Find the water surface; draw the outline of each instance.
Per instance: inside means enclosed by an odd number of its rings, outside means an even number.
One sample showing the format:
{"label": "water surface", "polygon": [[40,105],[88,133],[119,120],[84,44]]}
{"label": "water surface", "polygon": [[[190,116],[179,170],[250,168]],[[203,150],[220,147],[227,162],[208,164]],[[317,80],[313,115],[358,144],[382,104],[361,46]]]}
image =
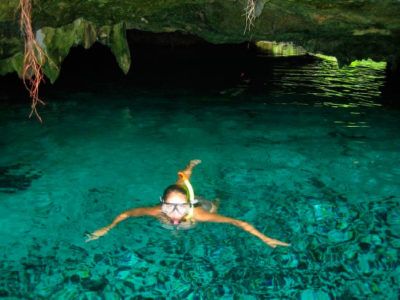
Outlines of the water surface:
{"label": "water surface", "polygon": [[[130,297],[181,299],[227,299],[288,298],[315,299],[352,298],[397,299],[400,274],[398,251],[400,244],[399,178],[400,174],[400,112],[381,106],[379,90],[383,83],[383,71],[362,67],[339,69],[324,61],[310,61],[294,66],[283,60],[278,61],[262,80],[245,71],[234,84],[206,86],[158,87],[119,85],[115,83],[96,85],[89,91],[61,91],[52,93],[46,100],[48,105],[41,109],[44,125],[27,118],[28,108],[23,104],[3,104],[0,109],[0,247],[1,251],[0,296],[41,299],[114,299]],[[106,225],[119,213],[129,208],[156,204],[164,188],[175,180],[177,171],[193,158],[200,158],[204,162],[196,168],[192,180],[196,193],[210,199],[221,198],[220,213],[249,222],[265,234],[292,243],[292,247],[271,249],[256,238],[229,224],[201,224],[189,231],[168,231],[152,219],[140,218],[125,221],[100,240],[85,243],[84,234]]]}

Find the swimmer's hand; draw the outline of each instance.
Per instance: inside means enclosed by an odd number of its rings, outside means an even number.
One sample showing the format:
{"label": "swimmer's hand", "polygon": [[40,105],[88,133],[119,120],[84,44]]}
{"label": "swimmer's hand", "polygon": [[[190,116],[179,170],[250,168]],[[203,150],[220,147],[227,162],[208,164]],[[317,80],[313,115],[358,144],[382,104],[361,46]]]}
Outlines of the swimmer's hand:
{"label": "swimmer's hand", "polygon": [[108,233],[108,232],[111,228],[108,226],[107,226],[93,232],[93,233],[86,234],[87,238],[85,241],[85,242],[89,242],[90,241],[95,240],[103,236]]}
{"label": "swimmer's hand", "polygon": [[275,239],[267,238],[267,237],[262,239],[263,241],[264,242],[269,246],[273,248],[275,248],[277,246],[285,246],[287,247],[291,245],[289,244]]}

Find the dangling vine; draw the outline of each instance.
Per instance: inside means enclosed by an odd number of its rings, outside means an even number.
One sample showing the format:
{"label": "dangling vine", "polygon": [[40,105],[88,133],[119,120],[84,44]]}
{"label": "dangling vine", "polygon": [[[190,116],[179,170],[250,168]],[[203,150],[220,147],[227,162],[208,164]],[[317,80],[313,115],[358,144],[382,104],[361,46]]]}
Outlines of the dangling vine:
{"label": "dangling vine", "polygon": [[244,33],[246,33],[246,31],[250,31],[251,27],[254,25],[254,22],[256,18],[256,0],[247,0],[247,3],[245,9],[244,7],[245,13],[245,28]]}
{"label": "dangling vine", "polygon": [[46,59],[46,54],[36,40],[35,36],[32,29],[31,15],[32,9],[31,0],[20,0],[19,4],[20,16],[20,29],[23,35],[25,44],[24,53],[24,57],[22,75],[22,79],[26,88],[29,92],[30,98],[32,99],[30,117],[34,114],[40,122],[43,122],[37,110],[37,105],[39,104],[46,105],[39,97],[39,87],[42,81],[44,81],[42,67]]}

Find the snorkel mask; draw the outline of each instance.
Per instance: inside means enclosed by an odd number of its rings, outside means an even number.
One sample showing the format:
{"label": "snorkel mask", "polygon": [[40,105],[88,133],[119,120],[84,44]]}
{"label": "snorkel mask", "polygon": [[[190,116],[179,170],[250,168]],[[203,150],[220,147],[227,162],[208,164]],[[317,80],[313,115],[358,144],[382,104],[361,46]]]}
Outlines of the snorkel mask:
{"label": "snorkel mask", "polygon": [[162,212],[168,215],[172,214],[176,210],[179,214],[184,215],[186,215],[187,218],[191,218],[193,215],[194,193],[193,188],[190,182],[187,177],[183,172],[179,172],[178,175],[179,177],[183,182],[186,188],[186,194],[188,198],[188,203],[166,203],[162,197],[160,197],[160,201],[162,204],[161,208]]}

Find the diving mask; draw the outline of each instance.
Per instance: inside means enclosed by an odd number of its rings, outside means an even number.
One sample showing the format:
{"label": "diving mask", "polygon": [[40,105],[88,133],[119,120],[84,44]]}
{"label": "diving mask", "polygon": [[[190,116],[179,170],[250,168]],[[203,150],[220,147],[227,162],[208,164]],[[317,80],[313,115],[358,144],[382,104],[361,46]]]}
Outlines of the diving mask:
{"label": "diving mask", "polygon": [[179,213],[183,215],[188,213],[190,209],[190,204],[188,203],[181,203],[177,204],[173,203],[163,203],[161,207],[162,212],[166,214],[172,214],[175,210]]}

